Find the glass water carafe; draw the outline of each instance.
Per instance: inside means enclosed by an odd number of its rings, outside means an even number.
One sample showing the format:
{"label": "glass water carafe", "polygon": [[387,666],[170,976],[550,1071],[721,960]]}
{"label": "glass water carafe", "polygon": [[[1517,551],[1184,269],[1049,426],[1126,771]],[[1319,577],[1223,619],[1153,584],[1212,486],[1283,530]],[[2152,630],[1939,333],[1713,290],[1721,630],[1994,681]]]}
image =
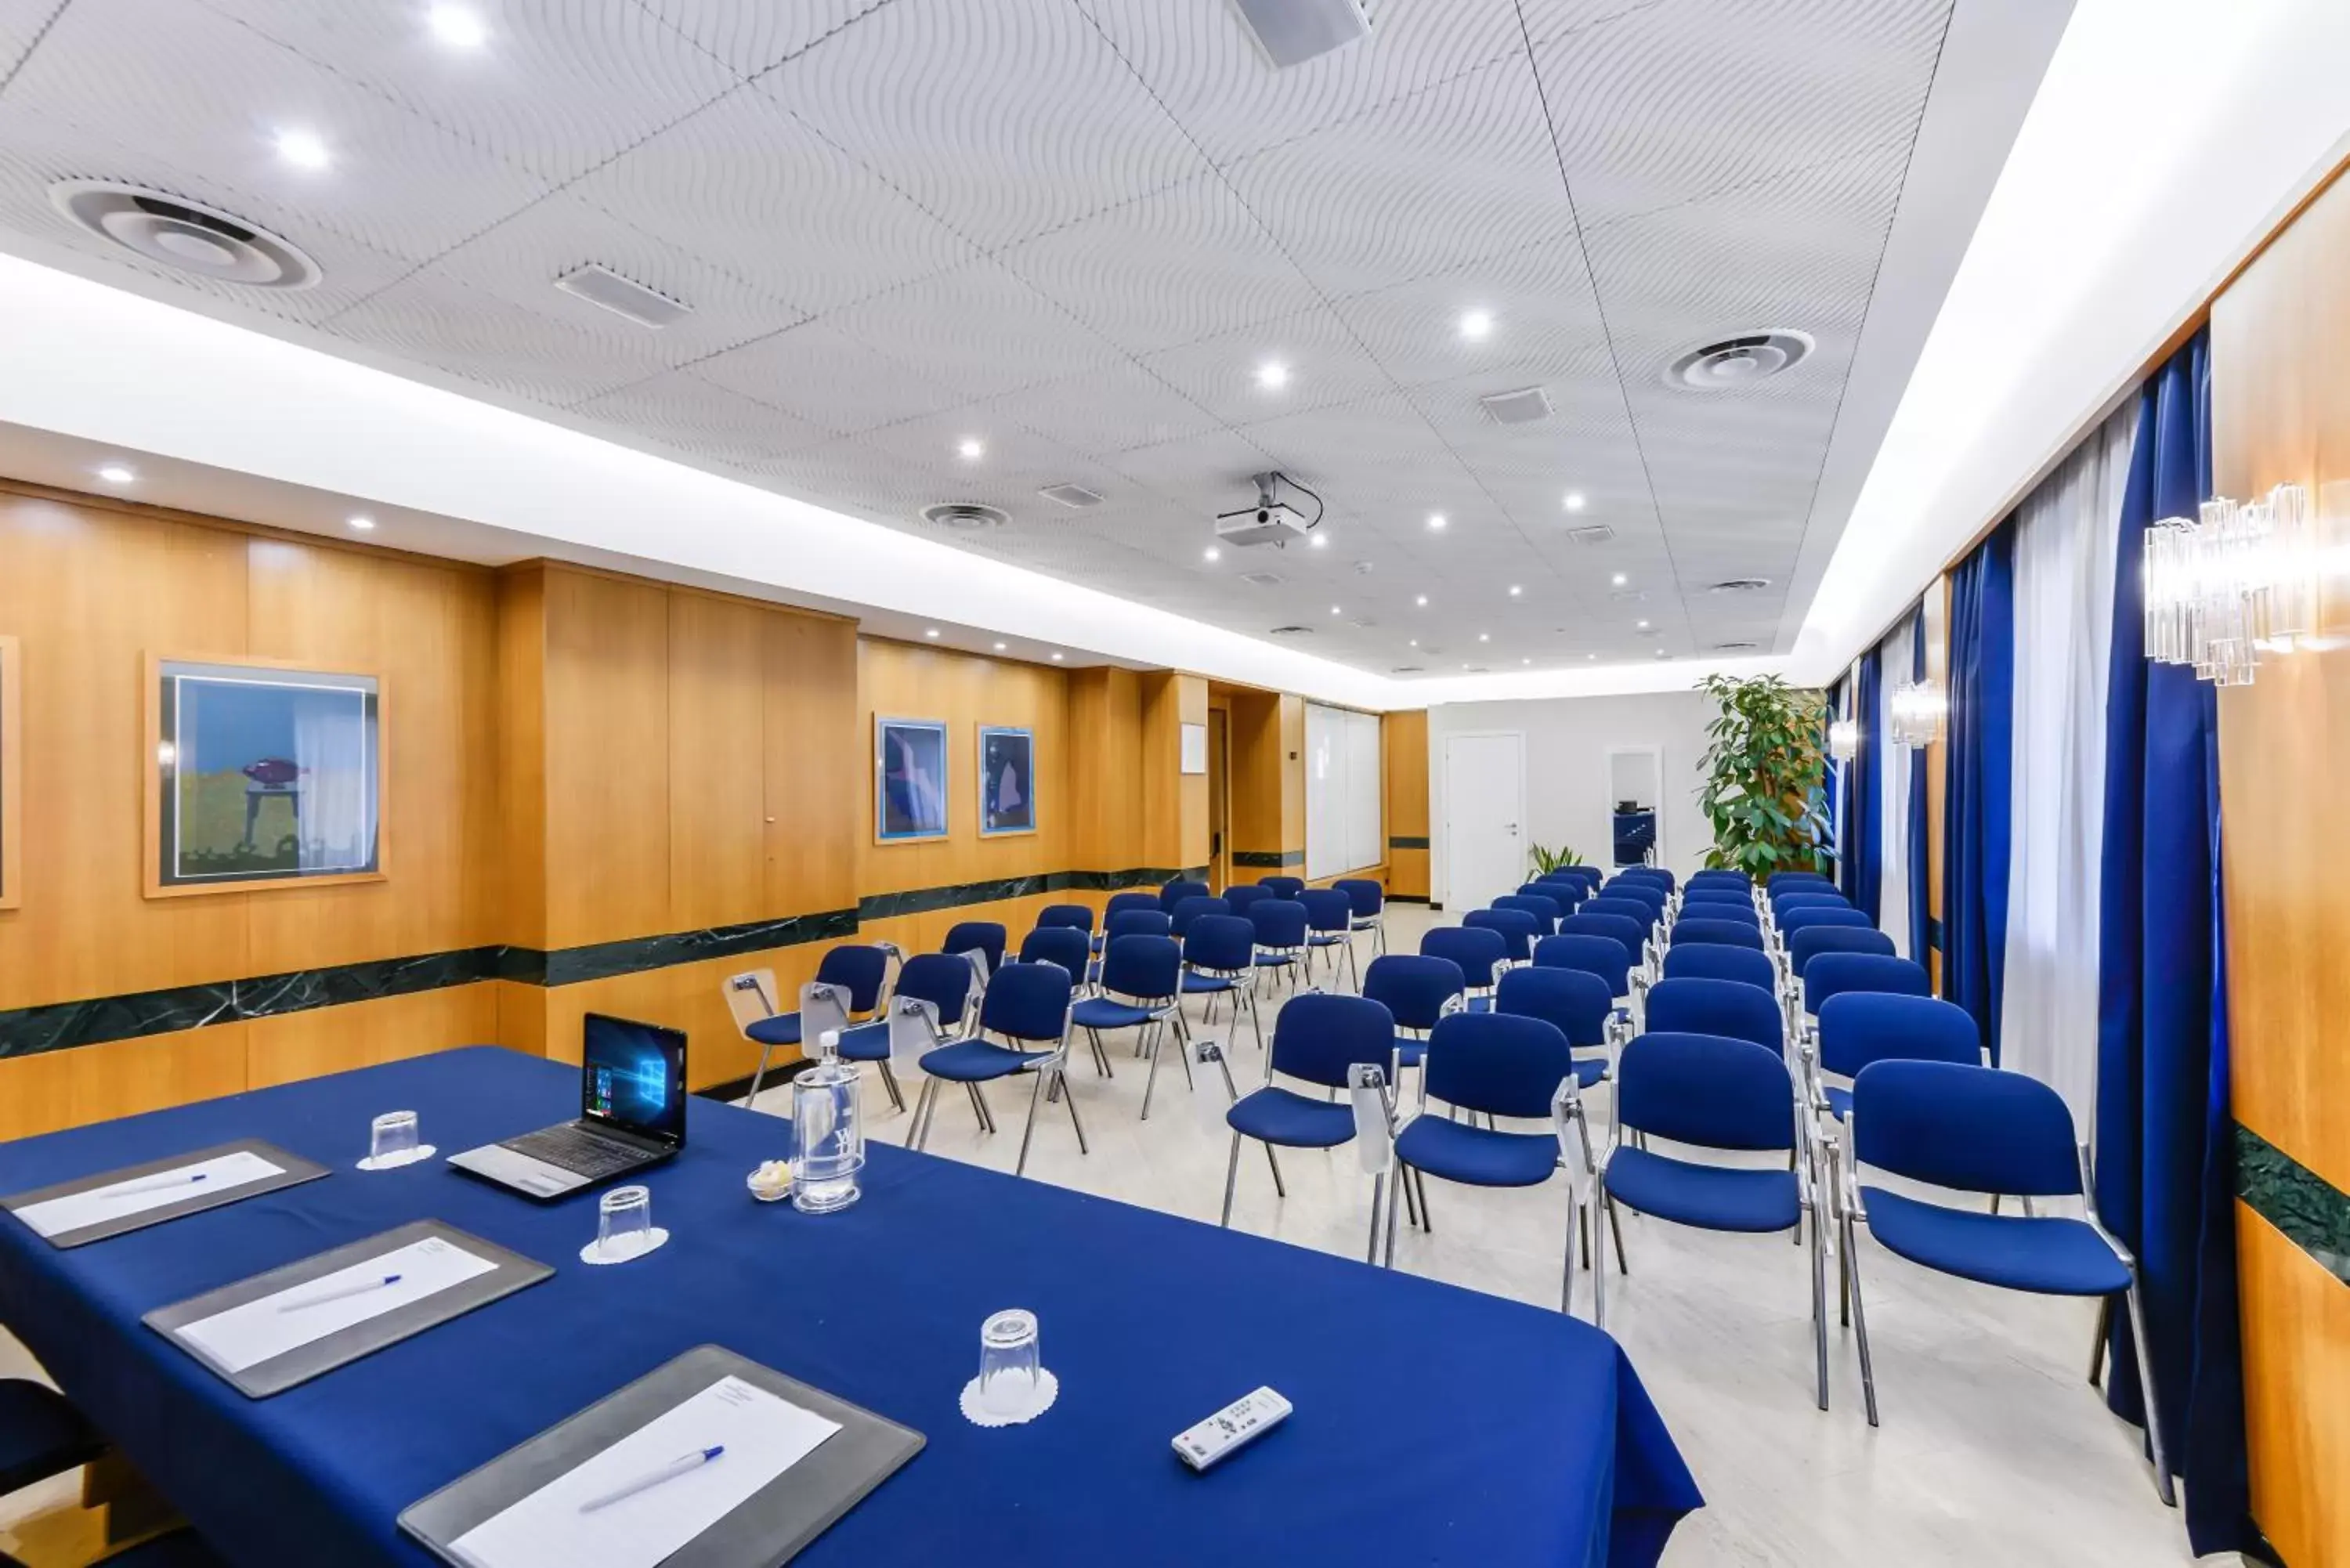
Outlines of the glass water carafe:
{"label": "glass water carafe", "polygon": [[827,1030],[819,1036],[818,1061],[793,1081],[795,1138],[793,1205],[803,1212],[828,1213],[854,1203],[859,1196],[858,1175],[864,1162],[858,1068],[838,1059],[838,1033]]}

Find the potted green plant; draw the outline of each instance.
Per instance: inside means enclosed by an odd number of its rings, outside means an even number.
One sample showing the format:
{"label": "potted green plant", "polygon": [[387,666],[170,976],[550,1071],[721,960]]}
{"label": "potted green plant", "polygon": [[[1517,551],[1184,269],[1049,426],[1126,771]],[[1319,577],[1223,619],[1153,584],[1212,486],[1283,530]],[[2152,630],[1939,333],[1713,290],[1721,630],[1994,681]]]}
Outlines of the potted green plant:
{"label": "potted green plant", "polygon": [[1561,868],[1583,864],[1583,857],[1570,846],[1563,846],[1555,851],[1536,844],[1530,847],[1530,858],[1537,875],[1545,874]]}
{"label": "potted green plant", "polygon": [[1705,773],[1699,801],[1713,829],[1713,842],[1706,864],[1746,871],[1759,882],[1779,869],[1824,869],[1834,857],[1825,811],[1825,693],[1792,687],[1777,675],[1742,679],[1715,674],[1703,680],[1701,688],[1719,701],[1720,712],[1709,726],[1710,744],[1701,761]]}

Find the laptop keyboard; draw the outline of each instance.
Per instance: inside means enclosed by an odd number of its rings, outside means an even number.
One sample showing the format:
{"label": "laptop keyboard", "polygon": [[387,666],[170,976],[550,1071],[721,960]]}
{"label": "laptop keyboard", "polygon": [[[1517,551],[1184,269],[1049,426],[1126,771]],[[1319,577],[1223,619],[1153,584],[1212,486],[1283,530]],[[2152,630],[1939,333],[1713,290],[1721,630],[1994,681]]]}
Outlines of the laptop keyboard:
{"label": "laptop keyboard", "polygon": [[620,1172],[642,1163],[647,1157],[638,1149],[598,1137],[570,1123],[507,1140],[504,1147],[558,1167],[590,1180]]}

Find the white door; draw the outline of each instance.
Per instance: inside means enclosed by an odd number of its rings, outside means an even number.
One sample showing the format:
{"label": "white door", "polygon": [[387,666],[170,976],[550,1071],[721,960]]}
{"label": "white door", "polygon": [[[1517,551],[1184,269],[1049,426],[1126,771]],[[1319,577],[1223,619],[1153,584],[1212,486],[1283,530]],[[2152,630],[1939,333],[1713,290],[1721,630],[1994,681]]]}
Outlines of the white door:
{"label": "white door", "polygon": [[1514,733],[1450,735],[1445,745],[1447,909],[1464,911],[1490,906],[1492,898],[1512,892],[1528,879],[1523,804],[1522,737]]}

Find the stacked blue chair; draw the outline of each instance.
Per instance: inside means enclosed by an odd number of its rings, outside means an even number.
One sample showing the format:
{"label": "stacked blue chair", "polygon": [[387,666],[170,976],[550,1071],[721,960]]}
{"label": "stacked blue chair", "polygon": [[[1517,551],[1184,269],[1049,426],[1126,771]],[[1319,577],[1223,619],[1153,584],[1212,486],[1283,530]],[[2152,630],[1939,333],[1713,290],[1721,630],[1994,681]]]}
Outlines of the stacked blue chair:
{"label": "stacked blue chair", "polygon": [[[1319,952],[1326,957],[1334,986],[1337,981],[1340,967],[1354,961],[1352,939],[1354,909],[1351,898],[1345,891],[1333,888],[1303,889],[1295,900],[1305,909],[1306,924],[1307,977],[1311,980],[1313,956]],[[1359,988],[1359,971],[1356,980]]]}
{"label": "stacked blue chair", "polygon": [[1491,908],[1501,910],[1510,910],[1528,914],[1535,922],[1535,933],[1538,937],[1555,934],[1557,921],[1564,918],[1565,912],[1555,899],[1540,894],[1521,893],[1499,896],[1492,902]]}
{"label": "stacked blue chair", "polygon": [[1260,877],[1257,885],[1264,888],[1276,898],[1295,900],[1305,886],[1304,879],[1293,876],[1276,875]]}
{"label": "stacked blue chair", "polygon": [[1252,923],[1257,952],[1254,961],[1260,973],[1267,972],[1287,981],[1295,991],[1309,952],[1307,912],[1302,904],[1293,899],[1268,898],[1254,901],[1245,912]]}
{"label": "stacked blue chair", "polygon": [[1375,954],[1386,952],[1383,915],[1386,894],[1383,886],[1373,878],[1343,878],[1332,883],[1333,890],[1344,892],[1349,898],[1352,909],[1351,930],[1358,932],[1373,932]]}
{"label": "stacked blue chair", "polygon": [[1536,942],[1533,961],[1534,967],[1578,971],[1596,976],[1607,985],[1611,998],[1619,1004],[1627,1003],[1633,995],[1632,956],[1622,941],[1614,937],[1576,932],[1565,932]]}
{"label": "stacked blue chair", "polygon": [[[1326,1148],[1349,1144],[1357,1135],[1354,1107],[1347,1096],[1351,1068],[1361,1064],[1390,1071],[1395,1023],[1383,1004],[1367,998],[1308,992],[1291,1000],[1277,1015],[1262,1085],[1229,1107],[1226,1119],[1232,1132],[1220,1225],[1230,1227],[1243,1138],[1254,1139],[1263,1145],[1279,1197],[1286,1196],[1274,1147]],[[1275,1084],[1278,1075],[1323,1088],[1327,1097],[1310,1096]]]}
{"label": "stacked blue chair", "polygon": [[1937,1061],[1971,1066],[1981,1064],[1981,1043],[1971,1015],[1957,1005],[1924,995],[1847,991],[1828,998],[1819,1009],[1815,1048],[1805,1056],[1811,1070],[1813,1104],[1841,1122],[1852,1105],[1850,1089],[1824,1082],[1825,1074],[1851,1080],[1873,1062],[1891,1060]]}
{"label": "stacked blue chair", "polygon": [[1245,917],[1256,904],[1275,898],[1271,890],[1261,886],[1245,884],[1228,887],[1222,896],[1233,914]]}
{"label": "stacked blue chair", "polygon": [[1466,1011],[1483,1011],[1490,1007],[1492,991],[1507,959],[1507,941],[1499,931],[1477,927],[1436,927],[1422,934],[1420,954],[1450,960],[1459,967],[1468,992]]}
{"label": "stacked blue chair", "polygon": [[1236,1031],[1241,1011],[1246,1009],[1262,1048],[1263,1030],[1255,995],[1256,929],[1252,921],[1234,915],[1209,913],[1193,919],[1181,940],[1184,971],[1181,983],[1183,994],[1207,996],[1207,1019],[1212,1021],[1215,998],[1229,995],[1233,1002],[1233,1023]]}
{"label": "stacked blue chair", "polygon": [[[1148,1119],[1162,1044],[1170,1026],[1180,1046],[1188,1044],[1188,1032],[1180,1006],[1181,992],[1181,948],[1170,935],[1128,935],[1112,939],[1103,957],[1100,994],[1078,1000],[1071,1012],[1072,1023],[1087,1031],[1098,1061],[1107,1061],[1100,1038],[1102,1032],[1135,1028],[1146,1043],[1150,1065],[1139,1119]],[[1188,1048],[1180,1051],[1188,1085],[1192,1081]]]}
{"label": "stacked blue chair", "polygon": [[1534,915],[1521,909],[1492,908],[1471,911],[1463,917],[1462,925],[1468,929],[1492,930],[1501,935],[1504,941],[1504,961],[1513,965],[1531,962],[1533,944],[1542,936],[1549,933]]}
{"label": "stacked blue chair", "polygon": [[[1864,1225],[1878,1246],[1923,1267],[1988,1285],[2040,1294],[2123,1300],[2129,1314],[2158,1493],[2166,1505],[2175,1502],[2133,1256],[2103,1228],[2096,1212],[2095,1175],[2087,1145],[2077,1142],[2069,1109],[2055,1090],[2027,1075],[1979,1065],[1911,1061],[1877,1061],[1863,1068],[1855,1082],[1846,1120],[1852,1158],[1845,1166],[1840,1222],[1869,1422],[1878,1424],[1856,1236]],[[1962,1193],[2080,1198],[2086,1218],[2007,1216],[1927,1201],[1859,1181],[1863,1166]]]}
{"label": "stacked blue chair", "polygon": [[1402,1068],[1422,1064],[1426,1037],[1441,1019],[1465,1006],[1466,981],[1460,964],[1448,958],[1426,955],[1385,954],[1376,958],[1364,973],[1361,994],[1387,1008],[1396,1032],[1390,1048],[1390,1082],[1399,1082]]}
{"label": "stacked blue chair", "polygon": [[961,921],[951,928],[939,950],[961,955],[976,951],[984,956],[987,976],[1002,966],[1008,941],[1007,929],[998,921]]}
{"label": "stacked blue chair", "polygon": [[[1024,1073],[1034,1075],[1035,1085],[1014,1175],[1024,1174],[1038,1106],[1049,1077],[1057,1097],[1068,1106],[1082,1154],[1089,1151],[1073,1096],[1066,1091],[1066,1062],[1075,986],[1071,973],[1056,963],[1014,961],[997,970],[990,979],[972,1036],[924,1054],[920,1065],[930,1078],[917,1108],[913,1147],[924,1147],[934,1116],[940,1084],[957,1081],[972,1086]],[[1009,1043],[999,1046],[982,1037],[991,1032]]]}
{"label": "stacked blue chair", "polygon": [[1212,890],[1208,884],[1202,881],[1177,878],[1163,885],[1159,893],[1159,904],[1162,911],[1172,915],[1178,906],[1184,898],[1211,897]]}

